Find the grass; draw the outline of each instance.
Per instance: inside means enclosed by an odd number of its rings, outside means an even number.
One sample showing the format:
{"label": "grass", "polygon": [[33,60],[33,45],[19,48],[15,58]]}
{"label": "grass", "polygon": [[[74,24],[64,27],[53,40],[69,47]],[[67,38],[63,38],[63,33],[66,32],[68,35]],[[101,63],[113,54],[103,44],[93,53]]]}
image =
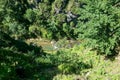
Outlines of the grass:
{"label": "grass", "polygon": [[[78,80],[120,80],[120,63],[120,57],[119,55],[113,60],[108,59],[106,60],[104,55],[97,55],[95,51],[91,51],[88,49],[86,49],[82,46],[72,47],[74,48],[68,49],[62,49],[58,51],[53,50],[51,45],[50,42],[51,41],[38,40],[34,40],[31,42],[35,42],[38,46],[42,46],[45,52],[49,53],[51,54],[46,54],[49,56],[45,57],[40,57],[36,58],[37,63],[48,64],[45,66],[46,65],[42,66],[42,68],[41,73],[40,73],[42,77],[39,77],[40,80],[75,80],[73,79]],[[64,62],[67,60],[67,56],[68,58],[69,56],[68,61],[71,60],[73,61],[76,60],[76,62],[73,62],[74,63],[73,64],[78,62],[77,58],[79,58],[80,61],[86,64],[89,64],[93,66],[89,68],[82,68],[82,70],[76,68],[78,73],[72,72],[73,73],[69,73],[69,69],[70,70],[76,66],[69,66],[69,64],[72,64],[72,62],[68,63],[67,64]],[[74,58],[74,54],[79,56]],[[67,73],[63,71],[68,70],[68,73]],[[63,51],[59,54],[58,53],[59,51]],[[61,62],[64,58],[65,61]],[[84,64],[82,64],[78,66],[82,66]],[[27,42],[30,43],[29,39]],[[63,56],[60,55],[64,54],[63,55]],[[67,66],[66,68],[64,67]],[[69,55],[66,55],[67,54]],[[55,61],[57,62],[54,62]]]}

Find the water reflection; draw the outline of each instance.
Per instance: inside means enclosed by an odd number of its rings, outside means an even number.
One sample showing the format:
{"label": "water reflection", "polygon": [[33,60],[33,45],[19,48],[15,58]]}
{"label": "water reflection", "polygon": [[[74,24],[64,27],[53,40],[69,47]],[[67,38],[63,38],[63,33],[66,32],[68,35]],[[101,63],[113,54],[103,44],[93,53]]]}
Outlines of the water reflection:
{"label": "water reflection", "polygon": [[54,39],[53,41],[52,39],[51,44],[54,50],[57,50],[59,47],[58,48],[57,43]]}
{"label": "water reflection", "polygon": [[73,40],[69,40],[57,41],[53,40],[52,39],[51,44],[54,50],[59,50],[57,49],[65,48],[70,49],[68,48],[73,48],[75,45],[78,46],[80,45],[80,42],[78,41]]}

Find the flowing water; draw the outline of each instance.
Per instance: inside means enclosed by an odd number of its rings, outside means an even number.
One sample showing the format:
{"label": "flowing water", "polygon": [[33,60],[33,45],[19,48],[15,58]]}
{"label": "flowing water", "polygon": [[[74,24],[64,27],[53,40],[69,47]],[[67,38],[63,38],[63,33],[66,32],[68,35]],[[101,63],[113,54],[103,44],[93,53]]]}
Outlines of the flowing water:
{"label": "flowing water", "polygon": [[71,40],[63,40],[65,39],[57,41],[51,40],[53,41],[48,40],[38,39],[28,39],[26,42],[29,44],[33,44],[38,46],[42,46],[43,50],[47,51],[51,51],[65,48],[68,48],[66,49],[71,48],[75,45],[80,45],[80,42],[79,41]]}

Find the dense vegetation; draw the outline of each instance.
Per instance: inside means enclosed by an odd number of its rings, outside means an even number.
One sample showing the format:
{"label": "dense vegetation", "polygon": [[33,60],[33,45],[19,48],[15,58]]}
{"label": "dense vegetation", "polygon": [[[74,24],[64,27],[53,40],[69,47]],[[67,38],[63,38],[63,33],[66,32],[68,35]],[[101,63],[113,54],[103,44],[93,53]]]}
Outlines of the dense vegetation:
{"label": "dense vegetation", "polygon": [[[113,59],[115,55],[119,55],[120,51],[120,0],[1,0],[0,3],[0,64],[0,80],[75,80],[82,80],[80,79],[87,80],[109,80],[107,79],[116,80],[120,80],[120,74],[113,75],[106,70],[106,66],[107,67],[113,63],[110,61],[105,61],[106,56]],[[48,40],[55,40],[62,48],[46,52],[42,48],[42,47],[37,44],[36,45],[34,41],[29,44],[24,41],[31,38],[40,38]],[[75,45],[69,48],[64,46],[73,40],[78,41],[77,45]],[[55,53],[53,54],[47,54],[49,53]]]}

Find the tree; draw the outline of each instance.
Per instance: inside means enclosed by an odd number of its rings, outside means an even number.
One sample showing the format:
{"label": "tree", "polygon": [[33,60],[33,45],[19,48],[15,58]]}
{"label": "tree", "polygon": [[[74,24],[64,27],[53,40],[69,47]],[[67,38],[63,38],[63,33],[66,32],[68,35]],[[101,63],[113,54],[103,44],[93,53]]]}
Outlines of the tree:
{"label": "tree", "polygon": [[[84,40],[86,44],[86,45],[98,50],[101,53],[105,53],[107,55],[111,55],[115,54],[116,50],[116,48],[117,48],[119,44],[118,43],[120,40],[120,7],[115,6],[115,4],[113,4],[112,0],[111,1],[109,0],[103,0],[105,1],[101,0],[102,1],[94,0],[90,0],[92,1],[87,1],[85,6],[84,7],[79,9],[80,10],[79,13],[81,16],[79,17],[79,21],[77,25],[76,31],[79,35],[79,38]],[[115,0],[116,3],[119,0]]]}
{"label": "tree", "polygon": [[29,6],[27,0],[22,1],[24,0],[15,0],[17,1],[13,0],[3,0],[5,1],[0,1],[0,13],[1,13],[0,15],[1,19],[0,20],[1,24],[0,22],[1,28],[2,30],[10,34],[16,35],[21,34],[19,36],[24,34],[27,32],[24,30],[27,30],[27,26],[29,23],[29,21],[25,19],[23,15],[24,15],[26,10]]}

